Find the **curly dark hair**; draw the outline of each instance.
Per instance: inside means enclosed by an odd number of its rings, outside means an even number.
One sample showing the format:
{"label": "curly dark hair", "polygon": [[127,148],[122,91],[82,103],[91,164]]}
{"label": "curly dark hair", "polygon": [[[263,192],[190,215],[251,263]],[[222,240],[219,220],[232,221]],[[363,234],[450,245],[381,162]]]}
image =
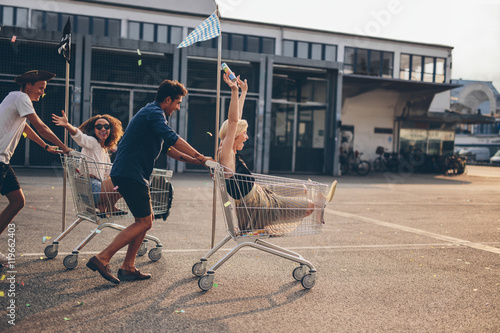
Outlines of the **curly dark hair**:
{"label": "curly dark hair", "polygon": [[91,136],[95,138],[99,141],[96,135],[94,130],[95,122],[100,119],[105,119],[110,125],[110,134],[106,140],[104,144],[106,148],[111,149],[115,148],[118,142],[123,135],[123,131],[122,124],[120,120],[108,114],[102,115],[96,115],[89,119],[79,126],[79,129],[85,134]]}

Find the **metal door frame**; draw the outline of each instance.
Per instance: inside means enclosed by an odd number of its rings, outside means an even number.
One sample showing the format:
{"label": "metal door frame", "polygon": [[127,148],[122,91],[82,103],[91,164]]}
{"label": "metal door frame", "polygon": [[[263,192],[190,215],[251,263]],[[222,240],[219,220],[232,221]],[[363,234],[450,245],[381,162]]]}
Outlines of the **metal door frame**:
{"label": "metal door frame", "polygon": [[[315,106],[324,107],[325,111],[325,122],[326,120],[326,115],[327,105],[326,103],[308,102],[305,103],[301,102],[293,102],[285,100],[280,100],[276,99],[271,101],[271,106],[274,104],[293,105],[294,109],[293,132],[292,130],[293,135],[292,158],[292,163],[290,172],[295,173],[296,159],[297,142],[298,128],[298,108],[301,106]],[[271,114],[272,117],[272,111]],[[283,171],[286,172],[288,171]]]}

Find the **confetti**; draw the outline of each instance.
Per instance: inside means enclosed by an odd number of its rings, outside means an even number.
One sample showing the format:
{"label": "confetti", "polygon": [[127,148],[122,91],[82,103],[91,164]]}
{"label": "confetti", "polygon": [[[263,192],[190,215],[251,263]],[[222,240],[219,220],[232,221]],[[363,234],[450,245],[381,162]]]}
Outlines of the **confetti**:
{"label": "confetti", "polygon": [[212,133],[208,132],[207,133],[208,135],[213,136]]}
{"label": "confetti", "polygon": [[0,291],[0,297],[4,297],[5,295],[3,291]]}
{"label": "confetti", "polygon": [[11,39],[11,42],[14,43],[15,43],[17,38],[14,34]]}
{"label": "confetti", "polygon": [[96,232],[96,234],[102,233],[100,232],[102,231],[98,229],[94,232]]}
{"label": "confetti", "polygon": [[174,312],[179,313],[183,313],[186,311],[182,310],[177,310]]}
{"label": "confetti", "polygon": [[32,306],[30,304],[26,304],[27,308],[28,307]]}
{"label": "confetti", "polygon": [[43,94],[42,97],[43,98],[47,95],[45,94]]}
{"label": "confetti", "polygon": [[64,320],[67,321],[72,320],[70,318],[64,317]]}
{"label": "confetti", "polygon": [[25,286],[24,282],[22,280],[21,282],[22,286]]}
{"label": "confetti", "polygon": [[120,186],[116,186],[112,189],[116,191],[119,187]]}
{"label": "confetti", "polygon": [[219,286],[217,285],[219,284],[215,283],[213,284],[214,288],[217,288]]}
{"label": "confetti", "polygon": [[53,189],[54,189],[53,185],[52,188]]}
{"label": "confetti", "polygon": [[231,206],[229,205],[231,204],[229,200],[228,202],[224,203],[224,207],[226,207]]}
{"label": "confetti", "polygon": [[45,257],[40,257],[41,260],[45,259],[43,258]]}
{"label": "confetti", "polygon": [[142,55],[140,50],[138,49],[137,48],[137,53],[140,57]]}
{"label": "confetti", "polygon": [[24,131],[23,134],[22,134],[25,139],[27,136],[27,135]]}
{"label": "confetti", "polygon": [[0,278],[0,281],[3,281],[4,280],[6,276],[5,275],[1,275],[3,276]]}
{"label": "confetti", "polygon": [[142,64],[142,59],[139,59],[138,62],[138,66],[141,66]]}
{"label": "confetti", "polygon": [[78,301],[77,306],[81,306],[85,303],[82,302],[79,302]]}

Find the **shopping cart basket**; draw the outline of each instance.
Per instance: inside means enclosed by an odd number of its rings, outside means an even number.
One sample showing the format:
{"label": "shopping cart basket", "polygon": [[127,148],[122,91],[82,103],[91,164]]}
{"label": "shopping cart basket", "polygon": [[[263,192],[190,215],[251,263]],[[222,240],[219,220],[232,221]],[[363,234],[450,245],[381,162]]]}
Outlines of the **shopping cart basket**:
{"label": "shopping cart basket", "polygon": [[[328,186],[320,183],[259,174],[246,175],[229,172],[227,168],[210,160],[206,163],[211,169],[219,194],[228,235],[192,266],[192,273],[200,278],[198,282],[199,288],[205,291],[211,289],[213,285],[215,271],[243,247],[250,247],[273,254],[300,264],[292,273],[294,279],[300,281],[304,288],[309,289],[314,286],[316,279],[316,270],[313,265],[299,254],[281,247],[272,244],[264,240],[275,237],[300,236],[318,234],[322,232],[324,209],[328,192]],[[238,244],[207,271],[207,260],[232,239]],[[239,182],[238,191],[244,188],[251,189],[247,195],[237,200],[232,197],[239,197],[234,188],[229,188],[235,184],[227,181],[228,176],[237,178]],[[256,200],[252,191],[260,191],[265,204]],[[315,203],[310,214],[311,209],[308,205],[311,201]]]}
{"label": "shopping cart basket", "polygon": [[[133,218],[124,200],[114,191],[93,193],[92,188],[93,178],[103,180],[108,177],[112,164],[95,162],[89,157],[75,151],[71,151],[70,156],[61,155],[61,160],[73,198],[77,219],[50,244],[45,248],[44,253],[50,259],[57,257],[60,241],[66,236],[79,224],[84,220],[98,225],[71,253],[64,258],[63,263],[66,268],[73,269],[78,265],[78,256],[81,249],[106,227],[121,231],[126,227],[116,223],[122,220]],[[173,188],[169,180],[173,174],[171,170],[154,169],[150,181],[150,193],[154,217],[166,219],[169,214],[173,198]],[[149,251],[148,256],[153,262],[160,259],[163,245],[159,239],[147,234],[138,252],[139,257],[147,253],[147,240],[155,242],[156,246]],[[97,209],[97,204],[101,207],[102,211]]]}

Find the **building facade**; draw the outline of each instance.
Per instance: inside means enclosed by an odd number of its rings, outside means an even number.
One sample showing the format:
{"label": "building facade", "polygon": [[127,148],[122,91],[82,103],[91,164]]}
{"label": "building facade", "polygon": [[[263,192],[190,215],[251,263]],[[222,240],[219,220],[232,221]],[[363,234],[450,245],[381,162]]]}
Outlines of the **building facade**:
{"label": "building facade", "polygon": [[457,126],[455,143],[456,149],[470,147],[481,147],[488,148],[491,156],[500,149],[500,94],[491,82],[464,80],[452,80],[453,83],[461,86],[450,91],[451,95],[450,108],[462,114],[479,115],[488,116],[495,119],[495,123],[464,124]]}
{"label": "building facade", "polygon": [[[352,148],[361,152],[370,160],[376,157],[375,150],[378,145],[403,155],[416,151],[429,155],[445,155],[453,152],[454,127],[464,119],[448,116],[450,89],[459,86],[450,83],[451,73],[452,47],[377,38],[222,18],[222,58],[234,72],[249,80],[249,90],[243,117],[249,121],[249,139],[243,152],[252,170],[264,173],[269,172],[339,174],[340,143],[344,133],[350,133]],[[77,125],[96,114],[108,113],[120,119],[125,127],[139,109],[154,98],[157,87],[165,79],[175,79],[185,84],[189,93],[180,111],[170,118],[170,123],[175,130],[203,154],[213,156],[215,141],[212,135],[215,131],[217,66],[217,38],[178,50],[177,44],[215,10],[213,0],[163,1],[142,0],[141,5],[131,1],[47,1],[27,0],[14,6],[11,1],[0,0],[0,50],[3,60],[0,66],[0,93],[2,98],[10,91],[19,88],[12,82],[15,76],[32,69],[43,69],[58,74],[48,85],[45,98],[34,106],[45,123],[51,123],[51,114],[64,108],[65,61],[56,51],[64,26],[69,16],[73,33],[70,69],[70,121]],[[13,165],[44,167],[59,164],[57,157],[47,158],[46,153],[22,140],[12,160]],[[221,122],[226,115],[230,95],[228,89],[222,85],[221,104]],[[199,167],[168,161],[169,167],[179,172],[199,170]],[[168,158],[158,160],[158,167],[165,167]],[[56,134],[62,137],[62,129],[52,127]]]}

